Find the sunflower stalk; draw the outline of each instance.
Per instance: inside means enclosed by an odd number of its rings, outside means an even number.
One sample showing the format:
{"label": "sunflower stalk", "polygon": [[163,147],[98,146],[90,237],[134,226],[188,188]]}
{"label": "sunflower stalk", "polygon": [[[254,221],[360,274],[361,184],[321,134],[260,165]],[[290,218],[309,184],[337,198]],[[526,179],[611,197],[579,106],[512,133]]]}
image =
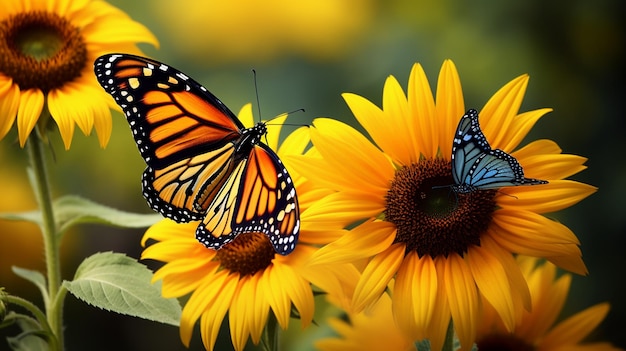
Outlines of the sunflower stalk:
{"label": "sunflower stalk", "polygon": [[451,319],[448,325],[448,327],[446,331],[446,335],[444,340],[444,344],[442,348],[442,351],[455,351],[454,334],[454,324],[452,320],[453,319]]}
{"label": "sunflower stalk", "polygon": [[277,318],[271,310],[267,319],[266,325],[262,334],[261,338],[261,342],[262,346],[265,351],[279,351],[278,333],[279,331]]}
{"label": "sunflower stalk", "polygon": [[[32,314],[36,321],[41,327],[43,332],[42,335],[48,339],[52,345],[51,350],[56,350],[53,345],[57,345],[55,341],[56,337],[52,333],[52,331],[48,322],[46,316],[36,305],[29,301],[20,297],[11,295],[6,295],[4,299],[7,303],[20,306]],[[23,315],[15,314],[12,317],[16,320],[22,318],[30,318]]]}
{"label": "sunflower stalk", "polygon": [[51,340],[51,349],[56,350],[63,350],[63,338],[62,329],[63,325],[62,316],[63,303],[56,302],[61,284],[60,243],[60,236],[57,234],[52,199],[46,163],[45,153],[43,149],[43,142],[36,136],[28,139],[27,146],[30,162],[32,174],[31,179],[32,186],[41,212],[42,220],[40,226],[42,233],[44,245],[44,250],[47,274],[48,301],[57,303],[46,303],[46,311],[47,321],[54,336]]}

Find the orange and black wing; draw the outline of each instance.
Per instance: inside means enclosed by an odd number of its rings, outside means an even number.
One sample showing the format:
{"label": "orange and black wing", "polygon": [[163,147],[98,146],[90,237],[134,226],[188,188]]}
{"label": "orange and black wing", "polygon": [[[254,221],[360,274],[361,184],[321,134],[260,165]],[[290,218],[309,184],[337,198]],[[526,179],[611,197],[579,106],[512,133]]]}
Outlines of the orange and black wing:
{"label": "orange and black wing", "polygon": [[218,249],[242,233],[257,232],[266,234],[277,253],[285,255],[293,251],[297,242],[300,227],[298,202],[295,188],[292,180],[286,169],[276,154],[264,144],[260,143],[252,148],[248,157],[237,164],[209,205],[205,217],[196,232],[196,238],[207,247]]}
{"label": "orange and black wing", "polygon": [[98,81],[122,109],[127,119],[140,152],[148,166],[143,175],[143,194],[151,207],[165,216],[180,222],[203,219],[209,202],[221,188],[235,167],[235,142],[241,138],[242,124],[227,107],[204,87],[181,72],[162,63],[145,58],[124,54],[101,55],[96,61],[94,69]]}

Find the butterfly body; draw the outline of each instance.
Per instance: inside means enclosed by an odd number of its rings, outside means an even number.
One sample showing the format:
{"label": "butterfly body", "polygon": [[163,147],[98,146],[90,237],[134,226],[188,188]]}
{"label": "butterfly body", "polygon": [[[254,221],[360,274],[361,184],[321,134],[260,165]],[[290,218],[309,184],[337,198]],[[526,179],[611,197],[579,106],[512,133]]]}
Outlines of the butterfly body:
{"label": "butterfly body", "polygon": [[509,154],[499,149],[492,149],[482,131],[478,121],[478,112],[471,108],[460,120],[453,142],[451,161],[454,184],[452,188],[455,192],[464,194],[479,190],[487,190],[510,186],[546,184],[548,181],[524,177],[523,169],[517,160]]}
{"label": "butterfly body", "polygon": [[94,69],[99,82],[123,110],[139,150],[147,165],[142,177],[143,194],[152,209],[178,222],[200,221],[195,237],[208,248],[219,249],[242,233],[255,231],[266,234],[278,254],[289,254],[295,247],[299,232],[299,208],[293,181],[280,159],[261,139],[268,132],[265,123],[261,122],[250,128],[245,128],[236,116],[216,97],[204,87],[183,73],[162,63],[146,58],[124,54],[103,55],[96,60]]}

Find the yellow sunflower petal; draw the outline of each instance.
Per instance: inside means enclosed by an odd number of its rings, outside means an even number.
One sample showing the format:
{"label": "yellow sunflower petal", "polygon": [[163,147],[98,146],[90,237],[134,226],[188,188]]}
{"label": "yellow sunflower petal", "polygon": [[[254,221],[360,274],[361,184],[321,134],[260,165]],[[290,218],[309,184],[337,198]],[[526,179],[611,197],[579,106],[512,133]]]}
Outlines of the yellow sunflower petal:
{"label": "yellow sunflower petal", "polygon": [[395,320],[399,327],[413,339],[418,340],[424,338],[423,332],[420,327],[424,325],[416,321],[416,316],[421,319],[422,316],[428,321],[431,316],[427,314],[423,316],[415,312],[416,307],[414,303],[412,295],[416,292],[429,292],[432,290],[436,291],[436,281],[434,286],[426,285],[421,289],[415,286],[419,279],[415,279],[418,273],[417,268],[417,264],[418,258],[416,252],[411,251],[404,259],[397,272],[393,286],[392,301],[392,312]]}
{"label": "yellow sunflower petal", "polygon": [[309,127],[300,127],[289,134],[283,141],[278,149],[278,153],[282,158],[286,155],[299,155],[303,154],[306,148],[310,142],[310,131]]}
{"label": "yellow sunflower petal", "polygon": [[280,135],[282,127],[288,115],[284,113],[268,121],[266,126],[267,130],[266,138],[267,144],[270,148],[274,150],[278,150]]}
{"label": "yellow sunflower petal", "polygon": [[371,143],[361,134],[353,128],[341,122],[324,118],[318,118],[313,123],[315,127],[311,129],[311,138],[317,149],[324,156],[332,170],[347,179],[346,185],[355,190],[366,192],[371,190],[379,192],[388,190],[388,181],[393,178],[394,170],[391,164],[384,154]]}
{"label": "yellow sunflower petal", "polygon": [[[365,217],[373,217],[379,215],[384,209],[384,196],[375,196],[382,194],[372,193],[337,192],[326,196],[310,206],[306,211],[306,218],[311,224],[323,221],[329,221],[335,223],[340,226],[344,226],[355,222],[361,220]],[[332,217],[328,217],[328,213],[333,213]]]}
{"label": "yellow sunflower petal", "polygon": [[281,269],[274,266],[267,269],[261,281],[264,283],[264,288],[265,296],[275,315],[278,322],[282,329],[286,329],[288,326],[291,309],[291,302],[286,290],[281,287],[291,284],[285,277],[281,275]]}
{"label": "yellow sunflower petal", "polygon": [[356,227],[337,240],[330,243],[317,251],[312,257],[311,264],[331,264],[352,262],[381,253],[389,248],[395,238],[395,226],[389,222],[381,221],[375,221],[373,222],[367,222]]}
{"label": "yellow sunflower petal", "polygon": [[[301,228],[299,240],[311,244],[327,244],[337,240],[347,233],[347,231],[343,229],[337,229],[337,226],[335,222],[327,223],[327,227],[320,222],[316,223],[303,220],[301,223]],[[301,214],[301,219],[306,217]]]}
{"label": "yellow sunflower petal", "polygon": [[3,10],[0,14],[0,19],[4,19],[10,15],[20,12],[25,12],[25,8],[24,7],[28,5],[28,4],[22,1],[8,1],[4,4]]}
{"label": "yellow sunflower petal", "polygon": [[434,262],[437,275],[438,285],[437,294],[432,317],[430,323],[427,327],[431,350],[441,350],[444,344],[446,337],[448,326],[451,321],[451,313],[447,294],[446,283],[446,272],[447,258],[440,256],[434,259]]}
{"label": "yellow sunflower petal", "polygon": [[508,330],[513,331],[515,324],[515,312],[514,303],[511,294],[511,288],[506,270],[497,257],[491,254],[488,250],[481,248],[470,248],[466,256],[471,271],[474,279],[481,293],[485,298],[498,313]]}
{"label": "yellow sunflower petal", "polygon": [[57,97],[62,101],[57,102],[61,108],[68,108],[69,112],[68,113],[71,118],[85,135],[89,135],[93,129],[94,121],[93,117],[94,113],[92,104],[81,104],[81,101],[95,100],[101,96],[100,92],[102,89],[96,90],[96,87],[90,87],[80,84],[67,83],[63,88],[59,89],[59,93]]}
{"label": "yellow sunflower petal", "polygon": [[130,19],[126,16],[120,16],[121,11],[118,13],[111,13],[103,16],[99,16],[97,20],[86,25],[82,30],[85,40],[96,45],[111,44],[115,44],[119,42],[141,42],[151,44],[156,47],[159,46],[158,41],[154,35],[143,25]]}
{"label": "yellow sunflower petal", "polygon": [[79,114],[79,110],[75,110],[74,115],[79,117],[73,117],[81,130],[85,135],[89,135],[92,129],[96,129],[99,144],[103,149],[108,144],[112,131],[112,117],[108,101],[109,97],[100,86],[89,86],[87,82],[77,82],[75,83],[68,83],[68,87],[72,87],[74,98],[74,102],[88,100],[93,102],[90,104],[83,104],[82,109],[82,113]]}
{"label": "yellow sunflower petal", "polygon": [[[105,2],[85,0],[79,1],[69,1],[71,6],[70,8],[66,8],[67,13],[67,17],[71,19],[72,24],[79,28],[83,28],[93,22],[104,16],[117,16],[121,18],[129,19],[130,17],[126,13],[115,7]],[[64,11],[60,7],[59,12]]]}
{"label": "yellow sunflower petal", "polygon": [[27,139],[38,120],[42,112],[44,104],[44,95],[42,91],[38,89],[30,89],[26,90],[21,90],[19,106],[17,113],[17,119],[18,133],[20,145],[22,148],[24,146]]}
{"label": "yellow sunflower petal", "polygon": [[[390,124],[385,128],[389,130],[393,133],[386,136],[385,147],[381,147],[397,164],[408,165],[419,160],[420,151],[417,140],[413,137],[416,133],[415,127],[412,120],[418,120],[417,116],[410,115],[407,99],[398,81],[392,75],[386,79],[383,91],[383,111],[385,118],[379,122]],[[410,116],[413,118],[406,118]]]}
{"label": "yellow sunflower petal", "polygon": [[[528,84],[529,75],[521,75],[505,85],[493,95],[480,112],[481,128],[493,148],[501,148],[513,139],[520,140],[526,137],[519,131],[511,129],[513,119],[517,116],[520,107]],[[503,151],[511,151],[505,149]]]}
{"label": "yellow sunflower petal", "polygon": [[421,65],[415,64],[412,69],[409,77],[408,92],[408,97],[409,111],[408,118],[403,118],[406,125],[409,140],[413,142],[414,146],[408,152],[411,156],[410,162],[414,163],[419,161],[420,153],[427,158],[434,158],[438,151],[438,147],[439,143],[436,125],[436,119],[437,115],[434,98],[427,78]]}
{"label": "yellow sunflower petal", "polygon": [[[202,315],[200,322],[200,327],[201,335],[204,347],[209,351],[213,350],[219,332],[221,328],[222,322],[230,306],[231,298],[235,291],[236,285],[236,279],[230,279],[231,284],[225,286],[226,289],[220,291],[220,293],[229,294],[228,297],[222,299],[218,298],[213,301],[207,308]],[[189,339],[185,345],[189,348]],[[181,329],[181,336],[182,334],[182,327]]]}
{"label": "yellow sunflower petal", "polygon": [[237,277],[229,275],[227,271],[218,271],[216,274],[206,277],[201,286],[193,292],[183,309],[181,316],[180,329],[180,336],[183,343],[188,347],[194,326],[197,320],[202,316],[201,325],[203,342],[207,349],[212,349],[216,339],[222,321],[232,299],[238,281]]}
{"label": "yellow sunflower petal", "polygon": [[255,123],[253,114],[252,109],[252,104],[247,102],[244,106],[243,105],[237,115],[238,119],[241,121],[244,126],[248,128],[252,127]]}
{"label": "yellow sunflower petal", "polygon": [[142,253],[141,259],[152,259],[159,260],[163,262],[173,263],[182,258],[183,261],[193,258],[199,264],[212,261],[214,254],[213,250],[213,254],[202,245],[196,241],[195,244],[192,240],[176,239],[165,242],[158,242],[146,248]]}
{"label": "yellow sunflower petal", "polygon": [[546,242],[542,243],[543,238],[541,234],[552,235],[557,231],[555,236],[559,241],[568,236],[571,231],[566,227],[556,222],[551,227],[554,232],[546,230],[542,232],[527,233],[520,235],[505,228],[494,224],[494,228],[489,228],[486,233],[489,236],[502,247],[511,252],[531,256],[540,257],[544,257],[562,268],[578,274],[586,274],[587,270],[581,257],[582,254],[577,244],[573,244],[554,242]]}
{"label": "yellow sunflower petal", "polygon": [[524,314],[524,319],[516,329],[516,334],[529,340],[537,340],[543,337],[557,319],[565,303],[571,282],[571,275],[567,274],[562,276],[556,281],[556,267],[552,264],[544,264],[527,275],[528,284],[532,294],[533,306],[533,310]]}
{"label": "yellow sunflower petal", "polygon": [[396,321],[415,340],[419,340],[426,337],[426,328],[430,325],[435,306],[438,288],[437,275],[434,263],[428,254],[419,259],[416,252],[412,251],[405,258],[397,273],[392,296],[393,301],[392,310]]}
{"label": "yellow sunflower petal", "polygon": [[456,332],[461,345],[461,350],[470,350],[476,335],[476,326],[478,319],[478,296],[475,283],[473,279],[470,269],[464,259],[456,254],[452,254],[446,259],[445,270],[445,287]]}
{"label": "yellow sunflower petal", "polygon": [[540,118],[547,113],[553,110],[549,108],[545,108],[522,113],[513,118],[509,127],[511,132],[508,139],[504,139],[498,147],[503,150],[509,152],[515,149],[528,133],[539,119]]}
{"label": "yellow sunflower petal", "polygon": [[161,242],[173,239],[189,239],[190,233],[194,233],[198,225],[198,222],[178,223],[170,219],[164,218],[148,228],[144,234],[141,241],[141,245],[145,247],[148,240],[153,240]]}
{"label": "yellow sunflower petal", "polygon": [[561,148],[552,140],[543,139],[534,141],[511,154],[524,166],[525,175],[528,177],[543,179],[564,179],[587,168],[584,164],[588,159],[582,156],[567,154],[561,154]]}
{"label": "yellow sunflower petal", "polygon": [[18,86],[12,83],[12,80],[6,79],[0,73],[0,139],[4,138],[11,128],[16,118],[17,113],[20,101],[20,91]]}
{"label": "yellow sunflower petal", "polygon": [[[355,117],[365,129],[376,144],[396,162],[403,163],[403,161],[410,157],[404,157],[405,154],[414,152],[411,148],[404,144],[398,142],[397,134],[400,128],[393,122],[397,122],[393,115],[386,113],[377,106],[368,100],[358,95],[345,92],[342,96]],[[401,115],[398,118],[405,116]]]}
{"label": "yellow sunflower petal", "polygon": [[546,259],[559,267],[571,272],[581,275],[588,275],[588,270],[581,257],[581,253],[579,247],[576,245],[564,245],[562,252],[563,251],[569,254],[559,255],[545,255]]}
{"label": "yellow sunflower petal", "polygon": [[454,64],[451,60],[445,60],[440,70],[438,78],[436,98],[437,123],[439,135],[438,140],[441,153],[446,159],[451,155],[452,141],[455,133],[456,127],[461,117],[466,112],[460,79],[456,68]]}
{"label": "yellow sunflower petal", "polygon": [[530,291],[522,270],[520,268],[520,263],[512,256],[510,251],[507,251],[499,245],[489,236],[486,235],[481,238],[481,247],[485,250],[496,256],[498,260],[503,266],[508,278],[511,289],[510,293],[512,294],[515,311],[515,315],[518,316],[517,321],[521,318],[522,312],[531,310],[532,307]]}
{"label": "yellow sunflower petal", "polygon": [[590,334],[602,321],[608,313],[610,308],[609,303],[601,303],[578,313],[564,321],[560,323],[547,334],[543,339],[541,343],[541,347],[547,349],[562,347],[564,345],[575,345]]}
{"label": "yellow sunflower petal", "polygon": [[58,89],[54,89],[48,93],[48,108],[52,117],[55,121],[57,125],[63,141],[66,151],[70,148],[74,132],[74,120],[72,116],[71,102],[67,99],[64,92]]}
{"label": "yellow sunflower petal", "polygon": [[[251,309],[251,315],[248,321],[251,339],[252,339],[253,343],[258,344],[264,328],[267,322],[269,313],[269,305],[266,299],[259,298],[259,296],[255,296],[252,301],[253,303]],[[260,276],[255,275],[255,284],[257,291],[261,289],[260,282]]]}
{"label": "yellow sunflower petal", "polygon": [[326,292],[326,297],[328,301],[352,314],[351,307],[351,299],[360,276],[360,273],[353,264],[334,264],[332,265],[318,265],[306,270],[305,277],[313,284]]}
{"label": "yellow sunflower petal", "polygon": [[73,12],[79,9],[83,8],[89,4],[90,0],[84,0],[72,1],[68,0],[60,1],[44,1],[48,7],[47,9],[48,11],[58,13],[59,15],[63,15],[67,14],[68,16],[72,16]]}
{"label": "yellow sunflower petal", "polygon": [[229,323],[231,339],[233,346],[235,350],[243,350],[250,334],[250,323],[253,319],[252,316],[259,298],[257,288],[259,276],[248,276],[240,278],[238,286],[233,297],[229,311]]}
{"label": "yellow sunflower petal", "polygon": [[[587,168],[584,164],[588,159],[582,156],[567,154],[542,154],[538,152],[526,152],[525,147],[513,153],[513,156],[517,158],[519,162],[523,165],[526,177],[542,179],[561,179],[566,178],[574,174],[578,173]],[[540,142],[554,143],[547,140],[542,140],[528,144],[530,145]]]}
{"label": "yellow sunflower petal", "polygon": [[579,240],[573,232],[567,227],[560,223],[533,212],[510,209],[501,209],[494,214],[493,223],[502,228],[504,232],[521,238],[525,237],[530,241],[535,242],[539,245],[560,244],[580,244]]}
{"label": "yellow sunflower petal", "polygon": [[301,323],[303,328],[307,327],[313,319],[314,307],[313,293],[310,284],[304,279],[293,271],[291,267],[282,264],[281,269],[281,274],[291,283],[286,286],[287,293],[291,302],[299,313]]}
{"label": "yellow sunflower petal", "polygon": [[335,190],[339,188],[345,189],[351,187],[349,180],[342,174],[340,174],[330,166],[328,162],[324,159],[316,157],[300,156],[293,156],[287,155],[285,159],[296,173],[303,175],[312,180],[317,188],[323,188]]}
{"label": "yellow sunflower petal", "polygon": [[575,204],[597,191],[597,188],[583,183],[569,180],[550,180],[548,184],[543,185],[511,187],[501,190],[507,194],[499,196],[497,200],[500,206],[507,208],[532,211],[538,213],[549,213],[558,211],[571,206]]}
{"label": "yellow sunflower petal", "polygon": [[380,297],[390,280],[395,274],[403,261],[405,246],[400,244],[395,244],[385,251],[373,257],[366,267],[355,289],[352,305],[352,310],[358,312],[371,305],[376,299]]}
{"label": "yellow sunflower petal", "polygon": [[208,262],[200,260],[188,259],[186,260],[178,260],[168,263],[160,269],[156,271],[152,279],[153,283],[159,280],[163,280],[162,291],[162,295],[167,298],[183,296],[198,288],[199,285],[202,284],[204,277],[214,274],[220,266],[210,261]]}

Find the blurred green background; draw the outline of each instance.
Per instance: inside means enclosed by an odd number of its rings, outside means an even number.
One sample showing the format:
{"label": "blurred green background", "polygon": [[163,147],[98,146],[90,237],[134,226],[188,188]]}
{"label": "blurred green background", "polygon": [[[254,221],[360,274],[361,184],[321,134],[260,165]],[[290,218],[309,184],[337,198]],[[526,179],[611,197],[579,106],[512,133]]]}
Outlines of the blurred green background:
{"label": "blurred green background", "polygon": [[[589,169],[572,178],[600,187],[598,193],[555,216],[578,235],[589,272],[588,277],[575,276],[564,314],[568,315],[600,302],[609,301],[613,309],[593,337],[626,348],[624,282],[626,213],[624,204],[626,197],[626,168],[622,154],[626,149],[626,125],[621,99],[625,98],[624,73],[626,35],[624,2],[618,0],[582,1],[475,1],[345,0],[259,1],[193,0],[176,2],[161,0],[132,2],[119,0],[109,1],[152,30],[161,42],[160,50],[144,47],[146,54],[182,70],[206,86],[236,113],[244,103],[256,101],[251,68],[256,70],[263,119],[303,107],[307,112],[294,114],[288,122],[307,124],[315,117],[332,117],[355,123],[340,94],[353,91],[380,105],[384,80],[391,73],[405,86],[413,62],[422,63],[434,90],[439,69],[444,59],[453,59],[461,76],[467,107],[481,108],[491,95],[505,83],[525,72],[532,76],[522,111],[551,106],[555,110],[540,120],[527,140],[547,138],[557,141],[565,153],[587,156]],[[70,151],[64,151],[58,134],[53,139],[56,161],[51,167],[56,196],[73,193],[128,211],[150,212],[141,194],[140,176],[145,166],[136,149],[124,117],[115,114],[113,134],[107,149],[100,149],[96,138],[76,133]],[[68,294],[66,305],[67,349],[184,350],[176,328],[104,312],[84,305]],[[10,273],[10,265],[43,270],[42,243],[34,225],[4,222],[0,222],[0,283],[13,293],[41,301],[35,289]],[[142,231],[84,225],[68,234],[63,241],[65,278],[70,278],[81,259],[96,252],[112,250],[139,257]],[[14,132],[0,142],[0,212],[33,209],[34,200],[25,180],[25,152],[16,145]],[[315,327],[303,338],[295,322],[293,334],[301,336],[285,349],[308,349],[313,339],[331,332]],[[224,332],[217,351],[231,348],[228,334]],[[195,333],[191,349],[201,349],[199,333]]]}

